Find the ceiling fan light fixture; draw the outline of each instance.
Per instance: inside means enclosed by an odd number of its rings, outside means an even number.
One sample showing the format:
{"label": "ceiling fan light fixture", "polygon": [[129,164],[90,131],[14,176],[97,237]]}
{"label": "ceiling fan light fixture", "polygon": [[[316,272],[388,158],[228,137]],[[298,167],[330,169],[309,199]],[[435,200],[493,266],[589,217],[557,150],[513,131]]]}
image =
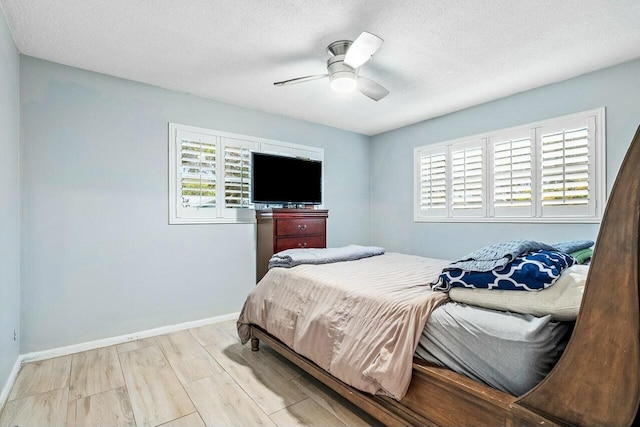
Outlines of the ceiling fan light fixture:
{"label": "ceiling fan light fixture", "polygon": [[349,92],[353,91],[356,87],[355,75],[353,72],[345,71],[343,72],[337,72],[330,75],[330,84],[333,91],[340,92]]}
{"label": "ceiling fan light fixture", "polygon": [[361,93],[374,101],[378,101],[388,95],[389,91],[378,83],[359,74],[360,66],[367,62],[380,48],[383,42],[382,38],[367,32],[362,32],[355,41],[345,40],[338,40],[328,45],[327,51],[331,56],[327,61],[327,74],[304,76],[282,81],[274,82],[274,85],[279,87],[329,77],[331,89],[336,92],[345,93],[357,90]]}

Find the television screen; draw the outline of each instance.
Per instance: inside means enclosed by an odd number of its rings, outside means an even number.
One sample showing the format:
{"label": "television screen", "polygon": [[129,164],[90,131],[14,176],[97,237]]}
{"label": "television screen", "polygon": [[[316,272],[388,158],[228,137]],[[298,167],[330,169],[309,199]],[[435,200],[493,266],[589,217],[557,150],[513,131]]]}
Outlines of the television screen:
{"label": "television screen", "polygon": [[251,199],[252,203],[275,204],[322,204],[322,165],[320,161],[253,152],[252,157],[252,186]]}

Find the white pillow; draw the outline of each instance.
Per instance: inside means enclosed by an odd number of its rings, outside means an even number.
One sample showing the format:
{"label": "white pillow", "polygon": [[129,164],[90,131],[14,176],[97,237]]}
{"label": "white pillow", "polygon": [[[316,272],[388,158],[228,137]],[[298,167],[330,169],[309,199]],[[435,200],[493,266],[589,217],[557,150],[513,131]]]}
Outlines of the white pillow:
{"label": "white pillow", "polygon": [[487,289],[452,288],[449,293],[450,300],[491,309],[543,316],[550,315],[557,320],[575,320],[580,307],[589,266],[585,265],[574,265],[563,270],[560,276],[554,284],[548,288],[538,291],[491,290]]}

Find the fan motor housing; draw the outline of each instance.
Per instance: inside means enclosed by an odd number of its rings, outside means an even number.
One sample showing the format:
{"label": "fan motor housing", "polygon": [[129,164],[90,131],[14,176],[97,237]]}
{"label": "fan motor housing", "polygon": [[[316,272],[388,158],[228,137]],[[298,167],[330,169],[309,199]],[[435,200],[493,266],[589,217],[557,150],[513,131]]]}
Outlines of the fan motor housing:
{"label": "fan motor housing", "polygon": [[327,60],[327,70],[330,75],[341,72],[346,72],[355,73],[355,70],[351,67],[345,64],[344,63],[344,55],[337,55],[332,57]]}
{"label": "fan motor housing", "polygon": [[355,70],[351,67],[345,64],[344,63],[344,59],[347,52],[353,42],[350,40],[339,40],[328,44],[327,51],[331,56],[327,61],[327,69],[331,80],[341,78],[355,78]]}
{"label": "fan motor housing", "polygon": [[328,45],[327,49],[327,53],[333,56],[345,55],[347,51],[353,42],[349,40],[338,40]]}

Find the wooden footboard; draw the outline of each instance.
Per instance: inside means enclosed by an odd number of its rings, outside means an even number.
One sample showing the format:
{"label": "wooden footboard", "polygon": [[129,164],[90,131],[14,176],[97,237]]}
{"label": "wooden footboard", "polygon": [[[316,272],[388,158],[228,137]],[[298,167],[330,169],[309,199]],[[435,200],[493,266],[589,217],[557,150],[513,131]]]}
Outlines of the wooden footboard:
{"label": "wooden footboard", "polygon": [[420,415],[409,413],[405,414],[397,413],[397,409],[388,403],[386,399],[361,392],[329,374],[313,362],[293,351],[279,340],[257,326],[252,325],[252,339],[256,338],[262,341],[274,350],[320,381],[375,418],[388,426],[415,426],[419,425],[432,426],[436,425]]}
{"label": "wooden footboard", "polygon": [[538,415],[515,403],[516,398],[476,382],[468,378],[446,369],[434,366],[422,361],[414,360],[412,381],[406,396],[400,401],[361,392],[337,379],[308,359],[296,353],[277,339],[257,326],[252,325],[252,338],[258,339],[357,406],[387,426],[485,426],[489,427],[504,426],[527,426],[531,425],[560,426],[552,420]]}
{"label": "wooden footboard", "polygon": [[545,379],[524,396],[513,397],[448,370],[414,360],[412,382],[405,397],[400,401],[362,393],[335,378],[307,359],[299,355],[262,329],[252,325],[252,338],[261,340],[288,359],[386,425],[468,426],[526,426],[543,425],[628,426],[635,422],[640,400],[640,304],[639,300],[640,144],[640,127],[623,162],[611,194],[601,226],[585,288],[582,306],[570,342],[558,363]]}

